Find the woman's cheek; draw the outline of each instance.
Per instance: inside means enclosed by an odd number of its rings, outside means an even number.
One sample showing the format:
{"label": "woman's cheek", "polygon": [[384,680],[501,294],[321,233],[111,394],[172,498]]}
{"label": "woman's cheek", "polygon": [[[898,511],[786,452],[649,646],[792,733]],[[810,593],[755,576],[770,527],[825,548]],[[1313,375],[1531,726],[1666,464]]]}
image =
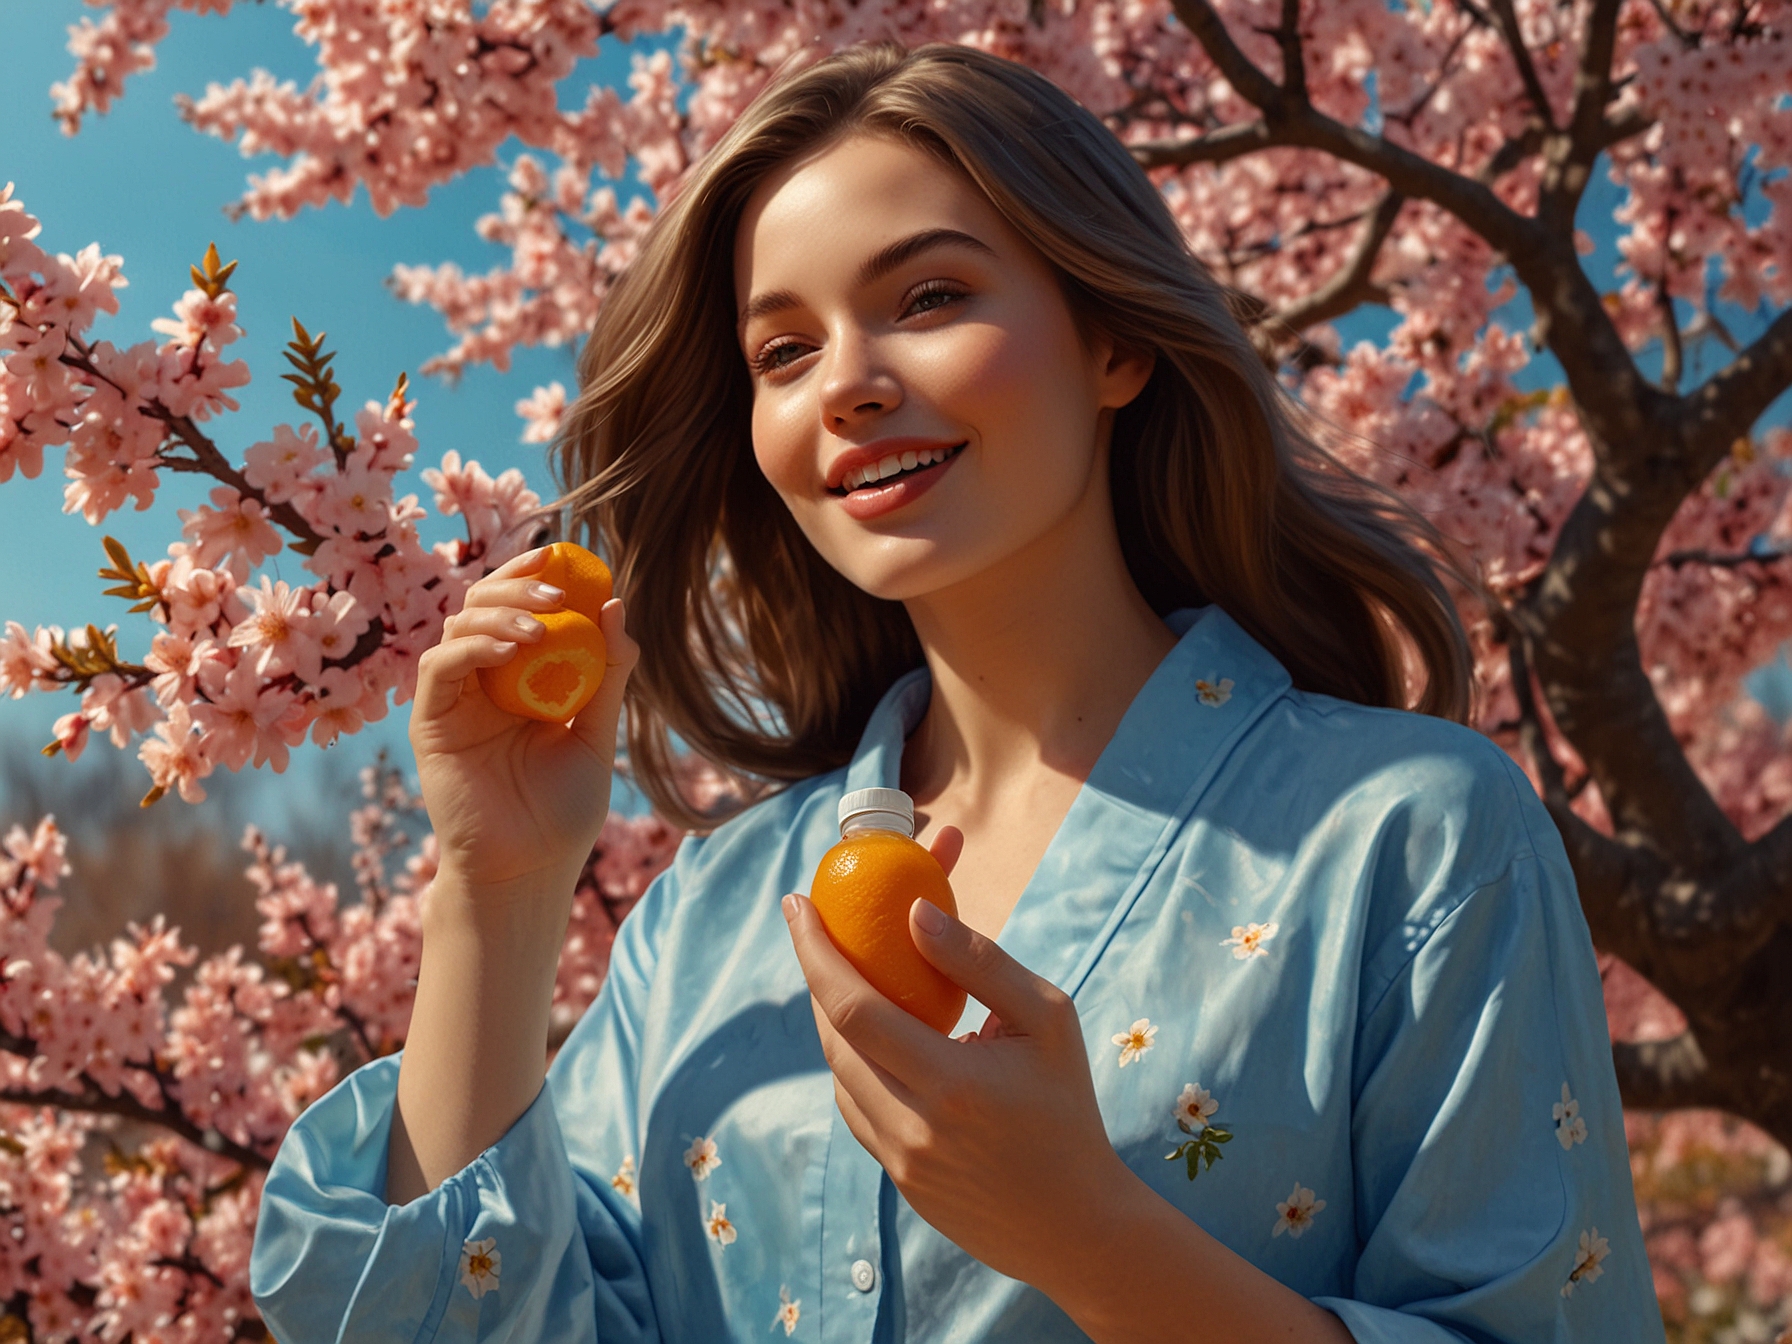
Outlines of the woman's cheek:
{"label": "woman's cheek", "polygon": [[785,398],[778,398],[775,393],[768,397],[763,394],[756,400],[751,419],[751,433],[756,461],[762,474],[787,504],[794,506],[803,492],[811,466],[803,459],[800,437],[794,433],[795,414]]}

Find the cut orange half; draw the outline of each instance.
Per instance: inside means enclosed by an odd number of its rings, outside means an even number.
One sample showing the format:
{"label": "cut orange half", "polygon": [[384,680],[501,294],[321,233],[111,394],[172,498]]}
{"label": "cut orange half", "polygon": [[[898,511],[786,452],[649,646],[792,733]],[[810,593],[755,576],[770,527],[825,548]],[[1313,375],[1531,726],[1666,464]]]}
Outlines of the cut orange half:
{"label": "cut orange half", "polygon": [[536,614],[546,629],[540,641],[520,644],[506,664],[479,669],[479,683],[489,699],[505,712],[549,722],[564,723],[584,709],[599,688],[607,668],[607,645],[596,623],[575,611],[562,610]]}

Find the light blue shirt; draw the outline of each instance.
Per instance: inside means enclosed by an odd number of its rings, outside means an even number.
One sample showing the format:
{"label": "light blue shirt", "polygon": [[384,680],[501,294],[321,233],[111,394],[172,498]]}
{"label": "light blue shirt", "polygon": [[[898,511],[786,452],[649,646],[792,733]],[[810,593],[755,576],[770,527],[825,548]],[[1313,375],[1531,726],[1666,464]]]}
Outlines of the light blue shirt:
{"label": "light blue shirt", "polygon": [[[1139,1178],[1245,1259],[1340,1316],[1360,1344],[1661,1342],[1663,1330],[1641,1241],[1594,954],[1559,835],[1523,774],[1495,744],[1459,724],[1298,691],[1281,664],[1216,606],[1170,616],[1179,641],[1136,696],[1000,932],[1001,946],[1075,999],[1110,1141]],[[620,929],[603,989],[555,1059],[541,1094],[500,1140],[433,1191],[399,1207],[383,1200],[398,1057],[369,1062],[309,1108],[288,1133],[265,1184],[250,1274],[255,1299],[279,1340],[718,1344],[788,1338],[825,1344],[1054,1344],[1086,1338],[1048,1297],[975,1261],[916,1217],[841,1119],[779,900],[802,890],[837,835],[836,804],[848,789],[898,785],[902,745],[928,705],[930,678],[919,668],[883,696],[849,767],[791,786],[703,838],[689,837]],[[1077,1210],[1063,1210],[1062,1236],[1079,1236]]]}

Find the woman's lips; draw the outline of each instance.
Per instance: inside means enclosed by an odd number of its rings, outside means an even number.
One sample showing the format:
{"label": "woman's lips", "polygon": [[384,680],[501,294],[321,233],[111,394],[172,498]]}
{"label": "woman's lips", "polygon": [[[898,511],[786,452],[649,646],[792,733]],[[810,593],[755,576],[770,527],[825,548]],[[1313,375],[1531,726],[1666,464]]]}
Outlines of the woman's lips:
{"label": "woman's lips", "polygon": [[842,508],[854,519],[862,521],[873,519],[901,508],[929,490],[963,453],[962,443],[943,461],[921,469],[905,473],[886,482],[857,488],[838,497]]}

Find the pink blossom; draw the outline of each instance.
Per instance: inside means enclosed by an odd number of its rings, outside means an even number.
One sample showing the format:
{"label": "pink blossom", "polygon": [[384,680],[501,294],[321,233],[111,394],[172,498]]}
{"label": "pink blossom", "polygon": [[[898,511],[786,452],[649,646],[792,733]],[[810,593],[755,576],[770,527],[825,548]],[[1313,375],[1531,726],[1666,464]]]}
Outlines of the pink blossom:
{"label": "pink blossom", "polygon": [[190,556],[195,565],[215,566],[221,561],[227,562],[232,577],[240,582],[246,579],[250,570],[283,547],[283,541],[268,521],[268,510],[259,500],[241,495],[229,486],[218,486],[209,493],[214,506],[177,511],[183,523],[182,531],[192,545]]}
{"label": "pink blossom", "polygon": [[207,342],[214,350],[241,338],[242,332],[236,325],[236,294],[226,291],[214,297],[199,289],[190,289],[173,305],[177,320],[157,319],[151,322],[152,329],[171,336],[177,344],[195,347]]}
{"label": "pink blossom", "polygon": [[537,387],[530,397],[517,401],[515,411],[526,422],[522,440],[531,443],[549,443],[557,436],[566,407],[566,390],[560,382],[555,381],[545,386]]}
{"label": "pink blossom", "polygon": [[388,506],[391,495],[389,478],[368,465],[368,454],[358,453],[335,474],[326,474],[318,480],[319,489],[309,508],[310,515],[317,522],[348,537],[376,536],[384,531],[389,520]]}
{"label": "pink blossom", "polygon": [[0,639],[0,691],[8,692],[13,699],[21,698],[29,691],[37,688],[57,671],[59,664],[50,651],[53,642],[62,638],[60,627],[39,627],[28,635],[18,622],[7,620],[4,627],[4,635]]}
{"label": "pink blossom", "polygon": [[283,581],[272,581],[264,575],[259,589],[245,588],[241,590],[254,606],[254,612],[232,630],[227,642],[230,647],[247,649],[256,674],[269,678],[296,671],[302,681],[315,682],[323,655],[315,637],[300,619],[307,615],[307,588],[291,588]]}
{"label": "pink blossom", "polygon": [[190,711],[184,702],[177,702],[167,710],[167,717],[155,725],[155,735],[140,746],[138,754],[148,769],[157,788],[168,790],[178,789],[182,798],[192,803],[204,800],[205,792],[198,782],[210,773],[213,767],[201,750]]}
{"label": "pink blossom", "polygon": [[272,439],[251,445],[245,452],[244,476],[271,502],[278,504],[294,497],[300,481],[330,455],[319,446],[316,427],[308,424],[295,430],[289,425],[275,426]]}
{"label": "pink blossom", "polygon": [[288,764],[288,747],[303,739],[303,712],[293,691],[265,684],[263,677],[246,658],[232,668],[219,661],[205,662],[198,671],[198,687],[205,698],[192,705],[193,719],[201,730],[204,753],[210,761],[236,772],[252,762],[257,768],[267,762],[278,773]]}

